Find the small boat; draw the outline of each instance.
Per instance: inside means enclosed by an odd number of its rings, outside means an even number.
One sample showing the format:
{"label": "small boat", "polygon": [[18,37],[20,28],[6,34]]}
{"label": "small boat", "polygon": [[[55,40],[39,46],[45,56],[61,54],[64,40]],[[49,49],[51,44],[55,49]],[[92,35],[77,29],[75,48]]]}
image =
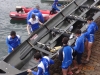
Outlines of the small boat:
{"label": "small boat", "polygon": [[[24,11],[24,13],[12,12],[10,12],[10,17],[13,19],[21,19],[19,20],[23,19],[26,19],[27,17],[28,12],[34,8],[32,8],[21,6],[16,6],[23,9]],[[43,16],[45,21],[46,21],[51,18],[55,16],[57,14],[50,14],[50,10],[40,10],[40,12],[41,12]]]}
{"label": "small boat", "polygon": [[[95,2],[92,0],[76,0],[74,1],[73,1],[55,16],[51,19],[44,23],[44,26],[43,26],[39,29],[33,33],[32,34],[28,39],[27,39],[19,46],[10,54],[2,61],[0,63],[0,73],[22,75],[27,75],[27,69],[32,69],[34,70],[37,66],[38,65],[36,61],[34,59],[33,61],[33,56],[36,52],[40,52],[44,57],[45,55],[51,58],[55,56],[57,54],[57,50],[56,50],[55,49],[61,48],[62,42],[61,42],[63,37],[66,36],[70,38],[68,44],[69,45],[73,45],[75,41],[75,37],[74,36],[72,37],[73,34],[76,29],[81,29],[83,33],[86,29],[86,26],[87,24],[85,19],[91,15],[90,13],[94,14],[91,16],[95,19],[97,19],[100,14],[100,9],[96,7],[98,5],[98,1],[100,4],[100,1],[98,0]],[[73,27],[73,29],[71,31],[70,28],[72,25]],[[69,32],[70,29],[70,34]],[[70,37],[71,35],[71,39]],[[86,6],[87,5],[89,6]]]}

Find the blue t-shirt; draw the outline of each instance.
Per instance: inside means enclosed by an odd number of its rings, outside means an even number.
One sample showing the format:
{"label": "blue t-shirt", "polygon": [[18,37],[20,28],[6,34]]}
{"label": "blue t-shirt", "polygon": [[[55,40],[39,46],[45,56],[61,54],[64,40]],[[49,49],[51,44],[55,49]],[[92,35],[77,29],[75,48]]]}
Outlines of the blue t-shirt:
{"label": "blue t-shirt", "polygon": [[49,72],[49,66],[50,64],[54,64],[54,61],[46,56],[44,56],[40,61],[38,65],[38,71],[37,72],[33,71],[31,72],[35,75],[50,75]]}
{"label": "blue t-shirt", "polygon": [[94,38],[94,35],[97,30],[98,30],[98,26],[95,22],[91,22],[88,27],[86,32],[84,33],[87,35],[86,39],[87,37],[88,41],[92,38]]}
{"label": "blue t-shirt", "polygon": [[69,46],[65,46],[63,49],[63,55],[62,68],[65,69],[66,69],[71,65],[73,57],[72,55],[73,51],[71,47]]}
{"label": "blue t-shirt", "polygon": [[8,48],[8,53],[11,53],[12,52],[12,48],[15,48],[21,44],[21,40],[19,35],[18,34],[15,38],[11,38],[11,36],[9,35],[6,40],[6,41]]}
{"label": "blue t-shirt", "polygon": [[56,6],[60,6],[62,5],[55,2],[52,4],[52,9],[59,11],[61,10]]}
{"label": "blue t-shirt", "polygon": [[98,29],[98,27],[96,23],[95,22],[91,22],[88,27],[87,29],[87,33],[90,34],[95,34],[95,33]]}
{"label": "blue t-shirt", "polygon": [[85,36],[87,35],[83,34],[81,36],[77,37],[75,44],[76,45],[72,48],[79,53],[83,53],[84,52],[84,48]]}

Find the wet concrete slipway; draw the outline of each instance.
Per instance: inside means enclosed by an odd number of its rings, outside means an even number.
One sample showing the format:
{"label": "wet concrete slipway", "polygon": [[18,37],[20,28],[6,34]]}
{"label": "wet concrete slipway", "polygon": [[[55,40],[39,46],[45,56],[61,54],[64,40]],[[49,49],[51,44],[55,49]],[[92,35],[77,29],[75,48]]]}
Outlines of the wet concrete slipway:
{"label": "wet concrete slipway", "polygon": [[7,56],[7,47],[5,41],[7,36],[9,35],[10,31],[15,30],[17,34],[19,34],[21,36],[22,42],[26,39],[27,39],[28,35],[26,29],[26,25],[25,21],[19,21],[11,20],[11,18],[9,16],[10,11],[15,11],[15,7],[18,6],[34,7],[36,6],[34,5],[38,5],[36,4],[40,5],[41,9],[50,9],[51,7],[52,6],[46,3],[41,3],[41,1],[39,0],[0,0],[0,60],[2,60],[2,57],[3,59],[6,54]]}

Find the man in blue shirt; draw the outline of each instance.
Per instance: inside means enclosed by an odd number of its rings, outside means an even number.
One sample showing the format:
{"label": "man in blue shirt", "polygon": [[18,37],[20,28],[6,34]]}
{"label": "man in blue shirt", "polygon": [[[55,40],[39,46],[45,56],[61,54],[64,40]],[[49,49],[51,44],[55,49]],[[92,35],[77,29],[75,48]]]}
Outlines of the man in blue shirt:
{"label": "man in blue shirt", "polygon": [[32,18],[29,19],[28,22],[27,28],[28,34],[32,34],[30,33],[33,32],[38,29],[39,29],[39,23],[41,25],[43,24],[39,21],[38,17],[33,14],[32,13]]}
{"label": "man in blue shirt", "polygon": [[32,14],[37,15],[35,16],[39,16],[38,17],[40,21],[40,22],[44,23],[44,19],[41,12],[39,11],[40,7],[37,5],[35,6],[37,7],[32,10],[28,12],[27,19],[27,23],[28,21],[32,16]]}
{"label": "man in blue shirt", "polygon": [[[82,65],[81,65],[81,58],[84,51],[84,42],[85,42],[85,35],[84,34],[81,34],[81,30],[78,29],[76,30],[75,34],[77,38],[75,43],[75,46],[73,48],[75,50],[75,54],[74,54],[74,61],[73,62],[74,62],[74,68],[72,69],[73,70],[78,68],[78,70],[76,71],[76,73],[79,73],[81,70],[82,69]],[[76,57],[76,60],[75,60],[75,57]],[[77,66],[78,63],[78,66]],[[76,62],[76,61],[78,61]]]}
{"label": "man in blue shirt", "polygon": [[97,30],[98,30],[98,26],[97,26],[96,22],[93,21],[93,18],[89,17],[88,19],[87,17],[87,23],[89,24],[87,28],[86,35],[87,33],[87,37],[85,38],[87,38],[87,42],[86,47],[88,51],[86,61],[89,61],[91,53],[91,49],[94,41],[94,35]]}
{"label": "man in blue shirt", "polygon": [[62,71],[63,75],[71,74],[69,75],[73,74],[70,68],[70,66],[72,63],[73,55],[72,57],[73,49],[69,46],[67,45],[69,38],[65,37],[62,39],[63,44],[62,57],[63,57],[62,62]]}
{"label": "man in blue shirt", "polygon": [[58,4],[58,0],[55,0],[53,4],[52,3],[52,8],[50,12],[50,14],[53,14],[58,13],[56,12],[61,10],[56,6],[63,6],[60,4]]}
{"label": "man in blue shirt", "polygon": [[38,67],[38,71],[36,72],[29,69],[28,68],[27,72],[31,73],[30,72],[34,75],[50,75],[49,70],[49,65],[54,64],[54,61],[48,57],[46,56],[42,57],[40,53],[36,53],[34,56],[34,59],[38,62],[39,62],[37,69]]}
{"label": "man in blue shirt", "polygon": [[8,53],[12,53],[10,52],[15,51],[13,50],[21,44],[21,40],[19,35],[18,34],[17,36],[15,31],[11,31],[10,35],[7,37],[6,41],[8,48]]}

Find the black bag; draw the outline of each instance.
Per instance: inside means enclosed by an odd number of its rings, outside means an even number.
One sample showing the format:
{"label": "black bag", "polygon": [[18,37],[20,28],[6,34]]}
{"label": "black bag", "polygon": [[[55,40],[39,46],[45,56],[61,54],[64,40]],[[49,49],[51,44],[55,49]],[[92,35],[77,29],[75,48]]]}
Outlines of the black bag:
{"label": "black bag", "polygon": [[59,55],[58,56],[60,61],[63,61],[63,48],[65,47],[62,47],[59,51]]}
{"label": "black bag", "polygon": [[69,45],[66,45],[62,47],[59,51],[59,55],[58,56],[60,61],[63,61],[63,48]]}

